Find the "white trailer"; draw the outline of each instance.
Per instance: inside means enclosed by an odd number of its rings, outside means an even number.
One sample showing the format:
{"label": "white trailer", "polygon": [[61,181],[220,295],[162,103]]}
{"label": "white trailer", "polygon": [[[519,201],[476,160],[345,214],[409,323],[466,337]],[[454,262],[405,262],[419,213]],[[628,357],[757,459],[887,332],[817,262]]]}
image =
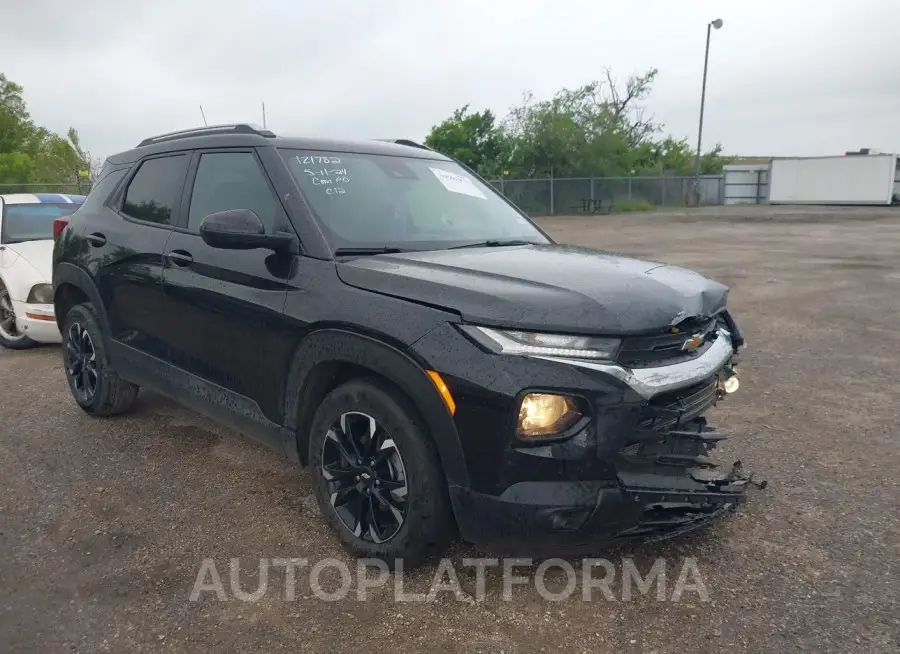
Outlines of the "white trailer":
{"label": "white trailer", "polygon": [[849,154],[837,156],[794,158],[774,158],[770,164],[768,179],[768,202],[772,204],[854,205],[889,205],[893,202],[896,181],[900,175],[897,154]]}

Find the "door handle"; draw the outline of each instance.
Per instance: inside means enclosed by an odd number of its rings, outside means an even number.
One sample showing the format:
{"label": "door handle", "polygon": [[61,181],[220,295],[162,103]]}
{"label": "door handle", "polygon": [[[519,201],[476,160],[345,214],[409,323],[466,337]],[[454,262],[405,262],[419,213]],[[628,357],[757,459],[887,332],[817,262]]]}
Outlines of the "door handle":
{"label": "door handle", "polygon": [[189,252],[182,250],[173,250],[166,255],[167,259],[173,264],[177,266],[187,266],[193,263],[193,257]]}
{"label": "door handle", "polygon": [[97,232],[89,234],[85,237],[88,242],[91,246],[97,247],[101,247],[106,244],[107,240],[104,234]]}

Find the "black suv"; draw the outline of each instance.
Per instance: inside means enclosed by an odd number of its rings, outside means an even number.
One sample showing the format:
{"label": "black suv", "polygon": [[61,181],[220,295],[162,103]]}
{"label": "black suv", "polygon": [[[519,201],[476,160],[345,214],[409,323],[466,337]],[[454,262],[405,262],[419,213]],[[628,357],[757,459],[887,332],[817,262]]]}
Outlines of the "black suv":
{"label": "black suv", "polygon": [[146,138],[135,149],[110,157],[82,208],[56,226],[52,287],[68,382],[77,403],[89,414],[107,416],[129,410],[142,386],[165,394],[310,466],[321,511],[347,544],[360,554],[414,563],[445,546],[455,535],[492,549],[562,552],[627,538],[661,538],[704,526],[742,501],[750,477],[736,464],[720,471],[705,455],[724,437],[707,424],[703,413],[738,385],[734,366],[742,338],[726,306],[727,288],[687,270],[557,243],[520,211],[460,163],[408,140],[356,142],[280,137],[250,125],[228,125]]}

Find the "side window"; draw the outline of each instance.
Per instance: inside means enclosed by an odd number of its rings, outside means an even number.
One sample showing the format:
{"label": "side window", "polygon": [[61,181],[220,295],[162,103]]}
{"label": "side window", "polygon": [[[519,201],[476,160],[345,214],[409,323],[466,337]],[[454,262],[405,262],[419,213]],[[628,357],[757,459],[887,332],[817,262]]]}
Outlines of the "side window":
{"label": "side window", "polygon": [[92,187],[81,207],[82,210],[93,211],[105,203],[115,188],[127,172],[127,168],[126,169],[114,170],[97,181]]}
{"label": "side window", "polygon": [[150,159],[143,162],[128,186],[125,195],[122,212],[131,217],[139,220],[166,225],[173,224],[175,212],[180,200],[189,159],[185,154],[167,157]]}
{"label": "side window", "polygon": [[188,227],[191,231],[197,232],[203,219],[209,214],[230,209],[248,209],[254,211],[262,221],[268,234],[272,232],[280,211],[278,202],[253,154],[236,152],[204,153],[199,162],[191,198],[189,214]]}

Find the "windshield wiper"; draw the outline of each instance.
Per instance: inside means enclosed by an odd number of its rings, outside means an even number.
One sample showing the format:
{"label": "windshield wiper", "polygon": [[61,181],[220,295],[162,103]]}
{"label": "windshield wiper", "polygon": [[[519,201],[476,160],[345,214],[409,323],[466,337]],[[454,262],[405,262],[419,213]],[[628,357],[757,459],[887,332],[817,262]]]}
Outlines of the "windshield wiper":
{"label": "windshield wiper", "polygon": [[533,241],[519,240],[488,240],[479,242],[454,246],[446,249],[458,249],[484,247],[500,247],[509,246],[532,245],[538,245],[540,244]]}
{"label": "windshield wiper", "polygon": [[339,248],[334,251],[334,256],[362,256],[408,252],[413,250],[396,247],[391,247],[386,246],[382,247],[349,247]]}

